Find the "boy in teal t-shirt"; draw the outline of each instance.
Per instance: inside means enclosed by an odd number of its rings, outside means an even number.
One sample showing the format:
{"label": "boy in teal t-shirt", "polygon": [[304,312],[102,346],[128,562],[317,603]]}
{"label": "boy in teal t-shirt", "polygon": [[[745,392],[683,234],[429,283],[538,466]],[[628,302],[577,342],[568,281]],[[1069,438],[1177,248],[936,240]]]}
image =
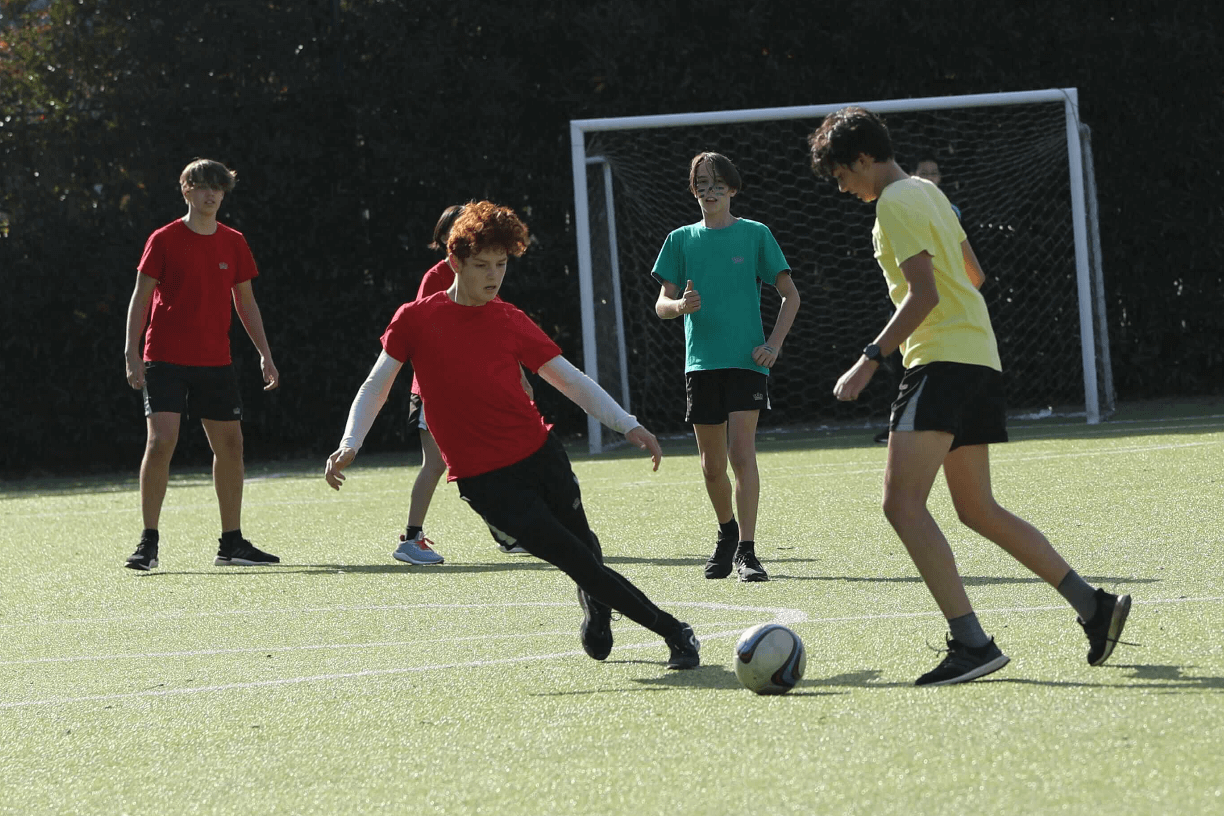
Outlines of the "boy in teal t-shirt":
{"label": "boy in teal t-shirt", "polygon": [[[702,210],[702,221],[675,230],[667,236],[651,274],[662,284],[655,310],[661,319],[685,318],[687,422],[692,423],[700,454],[705,485],[720,526],[715,549],[705,565],[706,578],[726,578],[734,564],[740,581],[768,581],[768,575],[755,554],[755,531],[760,490],[754,438],[761,408],[768,408],[768,372],[777,360],[801,302],[784,255],[767,226],[730,214],[730,202],[741,188],[741,178],[733,163],[721,154],[706,151],[691,159],[689,185]],[[783,302],[767,342],[759,313],[761,281],[777,287]],[[735,475],[734,492],[726,472],[728,460]]]}

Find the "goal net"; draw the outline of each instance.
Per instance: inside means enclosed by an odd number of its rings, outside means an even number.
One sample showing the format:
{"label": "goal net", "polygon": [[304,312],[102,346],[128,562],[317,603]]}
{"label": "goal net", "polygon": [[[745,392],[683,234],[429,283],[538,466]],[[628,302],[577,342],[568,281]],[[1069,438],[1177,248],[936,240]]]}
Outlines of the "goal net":
{"label": "goal net", "polygon": [[[874,206],[845,195],[810,171],[806,139],[824,117],[840,105],[571,121],[584,343],[584,369],[652,429],[677,432],[685,427],[683,319],[661,321],[653,311],[660,285],[649,275],[666,235],[674,228],[700,220],[700,209],[687,188],[688,161],[701,150],[719,151],[735,161],[744,182],[731,211],[770,226],[790,264],[803,304],[771,379],[772,410],[761,415],[761,427],[857,425],[884,427],[899,376],[882,369],[858,401],[839,404],[831,394],[835,382],[894,311],[870,246]],[[871,102],[861,104],[885,118],[900,165],[911,172],[928,156],[939,163],[942,189],[961,212],[962,224],[989,279],[983,288],[998,339],[1012,412],[1081,414],[1092,424],[1113,407],[1095,226],[1095,194],[1074,89]],[[768,284],[762,291],[762,314],[767,336],[781,302]],[[591,452],[602,449],[601,427],[592,419],[588,426]]]}

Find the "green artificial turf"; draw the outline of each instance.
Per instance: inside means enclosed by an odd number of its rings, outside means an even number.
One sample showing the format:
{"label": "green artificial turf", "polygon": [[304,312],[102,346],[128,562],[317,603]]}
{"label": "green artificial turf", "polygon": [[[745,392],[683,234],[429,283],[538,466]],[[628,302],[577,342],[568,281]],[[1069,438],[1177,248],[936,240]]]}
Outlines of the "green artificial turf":
{"label": "green artificial turf", "polygon": [[[1224,418],[1220,412],[1148,408],[1095,427],[1067,420],[1015,424],[1012,443],[992,448],[994,490],[1001,503],[1040,527],[1085,579],[1136,599],[1124,641],[1104,668],[1086,665],[1086,639],[1059,594],[958,523],[940,477],[930,507],[950,538],[979,618],[1013,661],[995,675],[963,686],[918,689],[911,682],[936,663],[946,627],[879,507],[885,450],[865,431],[760,434],[762,495],[757,551],[774,580],[763,585],[704,580],[701,568],[715,534],[692,440],[671,440],[658,474],[637,451],[574,459],[590,519],[611,564],[698,631],[703,667],[684,673],[665,670],[666,646],[627,619],[613,623],[617,646],[604,664],[586,658],[576,635],[581,616],[570,580],[532,557],[502,555],[452,486],[440,486],[425,529],[447,560],[440,568],[408,567],[389,558],[416,468],[401,457],[362,456],[339,495],[325,487],[321,460],[249,472],[242,529],[258,546],[281,556],[281,565],[262,568],[213,567],[218,512],[207,471],[177,462],[161,525],[161,568],[146,574],[122,568],[141,528],[134,472],[107,478],[4,484],[0,546],[6,570],[0,593],[0,814],[555,814],[1224,813],[1224,676],[1221,500],[1224,495]],[[772,619],[788,623],[807,644],[807,677],[786,697],[758,697],[740,687],[731,669],[732,647],[741,630]]]}

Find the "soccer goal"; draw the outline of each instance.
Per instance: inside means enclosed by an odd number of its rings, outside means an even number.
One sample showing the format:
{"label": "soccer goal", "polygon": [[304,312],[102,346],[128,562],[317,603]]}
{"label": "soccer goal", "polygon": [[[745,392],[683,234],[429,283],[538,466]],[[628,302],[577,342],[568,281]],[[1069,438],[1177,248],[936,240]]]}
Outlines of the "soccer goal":
{"label": "soccer goal", "polygon": [[[872,253],[870,233],[875,207],[845,196],[810,171],[806,137],[839,104],[570,121],[585,370],[653,430],[676,431],[684,429],[683,320],[660,321],[653,310],[659,287],[649,274],[664,239],[671,229],[700,220],[700,210],[687,188],[688,160],[703,149],[722,152],[736,163],[744,182],[732,213],[768,224],[786,255],[803,304],[771,379],[772,410],[761,417],[761,427],[859,425],[883,428],[895,390],[894,376],[882,369],[859,401],[839,404],[832,395],[833,384],[887,320],[893,309]],[[942,189],[961,212],[963,225],[989,279],[983,288],[1000,346],[1011,408],[1015,413],[1080,415],[1093,424],[1114,408],[1088,129],[1079,121],[1076,89],[857,102],[886,118],[900,164],[910,172],[927,156],[940,163]],[[761,301],[767,335],[780,305],[775,291],[766,285]],[[591,452],[602,450],[602,427],[590,418],[587,433]]]}

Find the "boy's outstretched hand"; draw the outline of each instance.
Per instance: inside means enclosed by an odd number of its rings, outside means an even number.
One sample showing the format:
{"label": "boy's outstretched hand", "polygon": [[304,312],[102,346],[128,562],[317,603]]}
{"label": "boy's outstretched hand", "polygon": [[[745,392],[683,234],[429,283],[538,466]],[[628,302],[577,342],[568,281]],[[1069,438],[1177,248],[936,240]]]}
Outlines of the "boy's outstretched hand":
{"label": "boy's outstretched hand", "polygon": [[341,472],[354,461],[357,451],[347,447],[341,447],[327,458],[325,470],[325,480],[334,490],[339,490],[346,477]]}
{"label": "boy's outstretched hand", "polygon": [[638,447],[649,452],[653,461],[653,470],[657,471],[661,460],[662,454],[661,448],[656,437],[644,427],[639,425],[624,434],[627,440]]}

